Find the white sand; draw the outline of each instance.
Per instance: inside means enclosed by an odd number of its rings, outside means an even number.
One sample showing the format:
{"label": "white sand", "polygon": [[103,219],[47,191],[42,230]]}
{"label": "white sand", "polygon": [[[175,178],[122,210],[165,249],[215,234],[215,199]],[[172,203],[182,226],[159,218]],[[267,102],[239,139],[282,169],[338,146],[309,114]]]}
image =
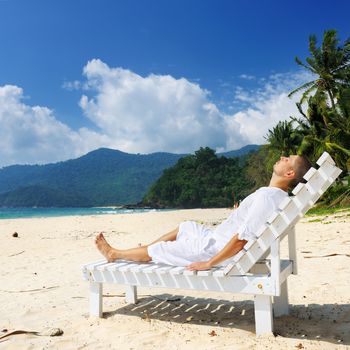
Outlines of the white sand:
{"label": "white sand", "polygon": [[[81,264],[101,259],[93,244],[94,236],[104,230],[111,243],[121,248],[147,243],[173,228],[183,220],[197,220],[209,224],[218,223],[230,212],[224,209],[206,210],[186,210],[157,213],[31,219],[0,220],[0,335],[6,334],[3,330],[17,330],[42,331],[46,328],[61,328],[64,332],[63,336],[52,337],[23,334],[13,335],[0,340],[0,349],[234,349],[341,349],[350,348],[350,257],[343,255],[327,257],[314,257],[330,254],[350,254],[350,213],[337,214],[316,222],[309,222],[315,218],[305,218],[296,226],[298,249],[299,275],[289,277],[289,291],[291,307],[291,315],[275,319],[276,338],[272,335],[260,337],[255,336],[252,298],[246,295],[236,295],[178,290],[139,288],[139,304],[127,305],[122,296],[124,286],[108,285],[103,292],[111,297],[104,298],[104,319],[88,318],[88,283],[82,279]],[[19,238],[12,238],[13,232],[18,232]]]}

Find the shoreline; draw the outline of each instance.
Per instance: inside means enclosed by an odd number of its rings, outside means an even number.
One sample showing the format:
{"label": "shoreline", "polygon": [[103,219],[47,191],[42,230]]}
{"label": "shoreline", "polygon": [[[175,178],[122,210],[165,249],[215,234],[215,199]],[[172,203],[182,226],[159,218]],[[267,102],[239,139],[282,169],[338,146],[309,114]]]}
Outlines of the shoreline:
{"label": "shoreline", "polygon": [[[17,208],[0,208],[0,222],[3,220],[11,220],[31,218],[36,219],[70,217],[76,216],[78,217],[99,216],[112,215],[135,214],[154,212],[166,212],[170,211],[193,210],[232,210],[235,208],[154,208],[146,207],[142,208],[126,207],[105,206],[103,207],[90,207],[86,208],[76,207],[53,207],[33,208],[29,207]],[[340,214],[350,214],[350,207],[346,206],[345,207],[329,208],[313,208],[304,215],[304,217],[319,217]]]}
{"label": "shoreline", "polygon": [[77,216],[102,215],[109,215],[132,214],[140,213],[144,212],[161,211],[170,211],[175,209],[170,209],[136,208],[127,208],[105,207],[91,207],[87,208],[73,207],[49,207],[45,208],[0,208],[0,220],[10,219],[29,218],[61,217]]}

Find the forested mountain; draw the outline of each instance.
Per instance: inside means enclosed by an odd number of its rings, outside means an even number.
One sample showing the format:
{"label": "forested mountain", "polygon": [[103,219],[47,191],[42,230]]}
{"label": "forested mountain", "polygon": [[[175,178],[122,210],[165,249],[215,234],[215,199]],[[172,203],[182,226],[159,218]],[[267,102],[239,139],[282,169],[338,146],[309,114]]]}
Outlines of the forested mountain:
{"label": "forested mountain", "polygon": [[258,149],[262,146],[253,144],[251,145],[247,145],[237,150],[229,151],[228,152],[218,153],[218,156],[224,156],[228,158],[238,157],[245,156],[245,155],[258,150]]}
{"label": "forested mountain", "polygon": [[146,155],[125,153],[120,151],[103,148],[91,152],[77,159],[46,165],[17,165],[0,168],[0,206],[7,207],[36,207],[95,206],[116,205],[139,202],[151,186],[161,175],[163,170],[174,165],[185,154],[155,153]]}
{"label": "forested mountain", "polygon": [[193,155],[189,155],[182,158],[177,162],[175,166],[165,170],[163,174],[151,188],[143,200],[144,204],[152,206],[187,208],[216,207],[228,207],[233,205],[235,201],[242,200],[250,191],[253,186],[252,182],[248,180],[246,176],[245,167],[240,165],[239,158],[230,158],[216,155],[212,149],[206,147],[199,150]]}
{"label": "forested mountain", "polygon": [[109,149],[99,149],[76,159],[47,165],[18,165],[6,167],[0,170],[0,206],[95,206],[125,204],[139,201],[152,183],[162,174],[163,169],[171,166],[184,155],[165,153],[155,153],[147,155],[131,154]]}

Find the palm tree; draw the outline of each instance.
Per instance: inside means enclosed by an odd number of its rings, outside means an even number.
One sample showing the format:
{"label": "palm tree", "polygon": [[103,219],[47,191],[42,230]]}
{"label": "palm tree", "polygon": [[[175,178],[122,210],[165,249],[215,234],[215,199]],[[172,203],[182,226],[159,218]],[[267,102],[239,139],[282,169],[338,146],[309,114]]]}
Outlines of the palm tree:
{"label": "palm tree", "polygon": [[[303,67],[316,76],[316,79],[306,83],[292,91],[288,96],[291,96],[298,92],[303,91],[301,99],[297,106],[302,116],[301,118],[290,118],[298,124],[297,130],[302,136],[302,141],[298,150],[298,154],[305,154],[311,159],[317,159],[323,151],[329,152],[333,157],[338,165],[344,170],[350,166],[350,38],[345,41],[341,47],[337,38],[337,32],[334,30],[326,30],[324,34],[322,46],[317,48],[317,41],[314,35],[310,36],[309,41],[309,50],[311,54],[304,63],[296,57],[297,64]],[[306,101],[308,106],[307,113],[303,112],[302,105]]]}
{"label": "palm tree", "polygon": [[[338,99],[336,111],[328,107],[324,102],[323,92],[310,97],[308,101],[308,109],[307,114],[302,113],[302,118],[298,118],[292,117],[291,119],[298,124],[296,131],[300,134],[302,141],[298,150],[298,154],[307,155],[312,160],[316,160],[325,151],[329,152],[338,165],[343,169],[349,169],[350,163],[350,101],[349,99],[350,91],[348,88],[346,92],[341,92]],[[328,124],[325,126],[324,119],[328,120]]]}
{"label": "palm tree", "polygon": [[293,126],[293,120],[288,121],[279,121],[277,125],[271,130],[269,128],[268,133],[265,137],[269,144],[268,148],[273,150],[279,155],[277,156],[294,154],[296,153],[301,142],[301,136],[296,130]]}
{"label": "palm tree", "polygon": [[350,37],[345,41],[343,46],[339,46],[339,41],[337,38],[337,30],[326,30],[324,33],[323,42],[321,47],[317,47],[317,40],[315,35],[311,35],[309,38],[309,50],[312,56],[306,58],[306,63],[303,63],[297,56],[295,59],[297,64],[303,67],[316,76],[315,79],[306,83],[292,91],[288,96],[290,97],[296,93],[302,91],[304,91],[300,101],[300,106],[304,102],[314,93],[326,93],[331,104],[333,110],[335,110],[336,99],[339,92],[339,88],[342,87],[350,88]]}

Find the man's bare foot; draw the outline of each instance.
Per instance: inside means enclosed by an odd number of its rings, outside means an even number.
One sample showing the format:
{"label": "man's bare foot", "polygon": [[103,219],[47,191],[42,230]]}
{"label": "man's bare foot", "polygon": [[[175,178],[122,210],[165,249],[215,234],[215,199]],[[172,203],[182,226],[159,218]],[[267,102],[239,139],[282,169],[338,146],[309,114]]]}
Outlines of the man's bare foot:
{"label": "man's bare foot", "polygon": [[97,247],[97,248],[104,257],[106,258],[108,262],[112,262],[116,260],[118,257],[117,250],[110,246],[106,240],[102,232],[96,236],[95,243]]}

